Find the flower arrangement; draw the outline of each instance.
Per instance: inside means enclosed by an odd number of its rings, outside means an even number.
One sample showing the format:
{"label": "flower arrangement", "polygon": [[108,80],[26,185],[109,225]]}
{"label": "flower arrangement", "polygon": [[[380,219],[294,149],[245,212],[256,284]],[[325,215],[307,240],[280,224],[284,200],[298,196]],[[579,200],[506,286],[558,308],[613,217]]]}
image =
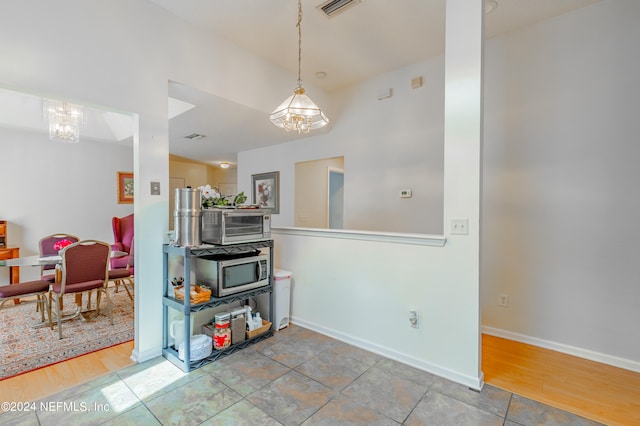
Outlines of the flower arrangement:
{"label": "flower arrangement", "polygon": [[247,198],[243,191],[239,193],[234,197],[233,195],[225,195],[221,193],[217,187],[211,187],[208,183],[207,185],[201,186],[197,188],[202,192],[201,204],[203,208],[209,208],[219,206],[227,206],[231,203],[227,199],[233,197],[233,205],[240,205],[246,202]]}
{"label": "flower arrangement", "polygon": [[229,204],[226,198],[216,187],[212,187],[208,184],[197,188],[202,191],[202,207],[207,208],[217,206],[225,206]]}
{"label": "flower arrangement", "polygon": [[63,239],[58,241],[53,245],[54,250],[61,250],[67,246],[72,244],[73,242],[67,239]]}

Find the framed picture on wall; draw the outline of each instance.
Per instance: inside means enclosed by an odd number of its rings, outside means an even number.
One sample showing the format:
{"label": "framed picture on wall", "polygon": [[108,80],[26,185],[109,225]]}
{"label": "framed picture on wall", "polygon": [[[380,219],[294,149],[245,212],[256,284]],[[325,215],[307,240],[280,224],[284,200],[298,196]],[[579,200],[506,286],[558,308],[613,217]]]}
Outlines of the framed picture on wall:
{"label": "framed picture on wall", "polygon": [[279,214],[279,171],[252,175],[252,202],[262,208],[267,208],[272,210],[272,214]]}
{"label": "framed picture on wall", "polygon": [[133,172],[117,172],[118,202],[120,204],[129,204],[133,203],[134,199],[134,189]]}

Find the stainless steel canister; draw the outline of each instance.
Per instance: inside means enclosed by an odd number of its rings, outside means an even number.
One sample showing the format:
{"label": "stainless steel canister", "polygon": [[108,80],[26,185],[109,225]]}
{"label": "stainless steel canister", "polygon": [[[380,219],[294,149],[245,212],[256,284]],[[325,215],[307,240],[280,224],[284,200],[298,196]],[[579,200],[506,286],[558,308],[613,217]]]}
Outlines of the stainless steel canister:
{"label": "stainless steel canister", "polygon": [[182,246],[197,246],[202,244],[201,237],[201,222],[202,218],[201,199],[201,190],[188,187],[186,188],[175,188],[175,209],[174,216],[175,240],[177,245]]}

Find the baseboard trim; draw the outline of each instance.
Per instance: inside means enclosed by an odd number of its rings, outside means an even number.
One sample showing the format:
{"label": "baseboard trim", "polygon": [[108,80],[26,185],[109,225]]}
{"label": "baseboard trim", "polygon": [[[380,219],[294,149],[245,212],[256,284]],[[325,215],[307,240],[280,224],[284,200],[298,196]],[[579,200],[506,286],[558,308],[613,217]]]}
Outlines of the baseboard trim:
{"label": "baseboard trim", "polygon": [[440,366],[420,360],[399,352],[391,350],[368,341],[321,326],[317,324],[291,317],[291,323],[311,330],[363,349],[427,372],[466,386],[475,390],[481,390],[484,384],[484,375],[482,372],[480,377],[474,377],[458,373]]}
{"label": "baseboard trim", "polygon": [[155,358],[162,355],[162,350],[161,348],[149,350],[142,352],[137,351],[134,346],[130,359],[135,362],[139,363]]}
{"label": "baseboard trim", "polygon": [[640,362],[614,356],[585,349],[564,344],[542,339],[502,329],[486,326],[481,326],[482,333],[493,336],[507,339],[551,350],[605,364],[616,367],[640,373]]}

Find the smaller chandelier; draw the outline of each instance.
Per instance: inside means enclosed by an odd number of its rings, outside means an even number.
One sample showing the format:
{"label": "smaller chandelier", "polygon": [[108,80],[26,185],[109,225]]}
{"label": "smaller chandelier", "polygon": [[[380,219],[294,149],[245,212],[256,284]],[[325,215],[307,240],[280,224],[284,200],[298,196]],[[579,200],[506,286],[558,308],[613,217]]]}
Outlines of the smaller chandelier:
{"label": "smaller chandelier", "polygon": [[310,130],[320,128],[328,124],[329,120],[321,110],[306,94],[301,82],[301,31],[302,11],[301,0],[298,0],[298,19],[297,23],[298,33],[298,84],[293,95],[290,96],[275,109],[270,115],[271,122],[278,127],[283,128],[288,132],[294,130],[299,134],[304,133],[309,133]]}
{"label": "smaller chandelier", "polygon": [[49,123],[49,138],[52,140],[59,140],[64,142],[73,143],[79,142],[80,127],[83,121],[83,114],[82,107],[77,105],[62,101],[49,100],[46,107]]}

